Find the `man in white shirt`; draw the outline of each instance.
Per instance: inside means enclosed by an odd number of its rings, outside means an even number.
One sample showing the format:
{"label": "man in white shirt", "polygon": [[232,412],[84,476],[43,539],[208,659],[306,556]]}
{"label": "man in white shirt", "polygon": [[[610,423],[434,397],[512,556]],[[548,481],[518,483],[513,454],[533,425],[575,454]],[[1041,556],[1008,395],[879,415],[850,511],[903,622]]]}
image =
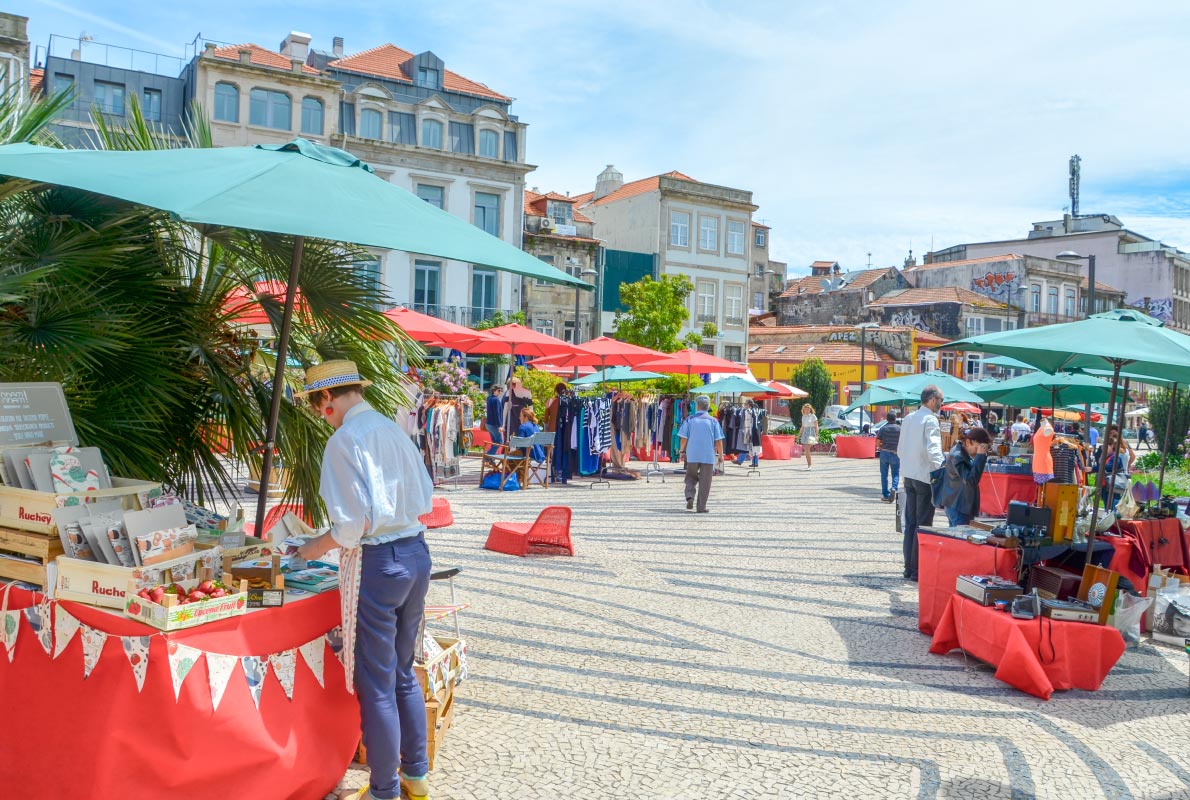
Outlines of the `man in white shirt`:
{"label": "man in white shirt", "polygon": [[1011,427],[1013,442],[1019,442],[1031,435],[1032,431],[1028,423],[1025,415],[1021,413],[1015,423]]}
{"label": "man in white shirt", "polygon": [[932,525],[934,510],[932,498],[931,473],[941,468],[944,460],[937,414],[943,403],[942,391],[936,385],[928,385],[922,390],[920,408],[903,419],[897,451],[900,462],[902,482],[906,492],[906,507],[904,513],[903,538],[904,578],[917,582],[918,564],[917,531],[919,527]]}
{"label": "man in white shirt", "polygon": [[364,400],[363,389],[371,383],[361,378],[354,363],[336,359],[307,369],[304,394],[315,413],[335,429],[323,453],[320,490],[331,524],[330,531],[302,545],[298,554],[311,561],[340,546],[340,590],[343,601],[344,647],[350,651],[344,665],[353,678],[360,705],[362,732],[371,770],[369,786],[353,796],[362,800],[387,800],[400,797],[402,785],[411,799],[425,800],[428,796],[427,724],[423,692],[412,668],[432,564],[419,517],[431,510],[433,487],[417,447],[397,423],[376,411]]}

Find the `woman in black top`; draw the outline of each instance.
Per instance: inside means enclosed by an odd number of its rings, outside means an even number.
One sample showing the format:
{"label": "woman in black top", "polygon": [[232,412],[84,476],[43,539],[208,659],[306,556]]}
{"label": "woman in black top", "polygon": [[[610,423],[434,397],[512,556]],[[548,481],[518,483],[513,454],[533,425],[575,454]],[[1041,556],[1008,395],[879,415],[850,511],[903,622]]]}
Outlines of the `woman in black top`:
{"label": "woman in black top", "polygon": [[979,428],[968,428],[963,431],[961,440],[955,444],[947,455],[944,464],[945,473],[943,489],[938,499],[938,504],[944,507],[951,527],[968,524],[978,513],[980,500],[979,483],[983,473],[991,440],[986,430]]}

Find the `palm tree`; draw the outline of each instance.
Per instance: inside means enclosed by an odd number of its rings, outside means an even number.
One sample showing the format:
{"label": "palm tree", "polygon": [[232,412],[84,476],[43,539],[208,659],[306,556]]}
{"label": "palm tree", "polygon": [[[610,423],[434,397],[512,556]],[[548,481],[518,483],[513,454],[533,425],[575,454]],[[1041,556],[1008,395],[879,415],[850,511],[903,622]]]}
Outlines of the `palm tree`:
{"label": "palm tree", "polygon": [[[197,228],[175,221],[167,213],[76,190],[9,181],[0,184],[0,381],[58,381],[64,386],[81,442],[101,448],[114,474],[153,480],[202,502],[210,490],[225,497],[235,494],[234,480],[220,451],[257,463],[271,394],[269,356],[257,335],[237,324],[228,302],[233,293],[253,292],[257,281],[287,281],[292,243],[284,236],[234,229]],[[338,243],[306,240],[299,289],[304,303],[294,320],[291,356],[302,366],[330,357],[351,358],[374,383],[368,399],[380,411],[391,414],[404,399],[394,359],[399,355],[417,364],[421,350],[380,312],[384,295],[357,266],[370,257],[365,251]],[[277,450],[292,479],[285,500],[301,502],[316,521],[323,517],[317,491],[321,453],[330,430],[303,407],[283,402]],[[212,145],[202,109],[193,107],[181,137],[147,123],[134,97],[124,126],[115,127],[94,111],[96,147],[127,150]],[[0,132],[7,116],[33,115],[40,123],[12,125],[28,142],[54,118],[39,102],[10,109],[0,97]],[[282,312],[275,298],[261,299],[276,337]]]}

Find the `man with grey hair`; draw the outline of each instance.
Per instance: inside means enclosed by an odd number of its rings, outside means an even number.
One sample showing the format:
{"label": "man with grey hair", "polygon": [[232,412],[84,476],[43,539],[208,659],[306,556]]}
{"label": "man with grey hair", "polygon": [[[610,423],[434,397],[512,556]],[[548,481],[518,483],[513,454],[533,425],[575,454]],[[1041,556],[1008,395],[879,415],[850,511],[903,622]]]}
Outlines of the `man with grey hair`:
{"label": "man with grey hair", "polygon": [[919,527],[932,525],[934,510],[931,481],[931,473],[941,468],[944,460],[937,414],[943,402],[943,394],[937,386],[930,384],[921,391],[921,406],[902,420],[900,437],[897,447],[903,485],[906,492],[906,504],[903,529],[904,578],[915,582],[918,577],[918,560],[917,531]]}
{"label": "man with grey hair", "polygon": [[687,511],[694,509],[697,489],[697,513],[708,513],[707,502],[715,464],[723,459],[724,433],[718,421],[709,414],[710,400],[708,396],[700,395],[695,400],[696,413],[682,422],[679,432],[680,448],[679,456],[686,460],[685,489]]}

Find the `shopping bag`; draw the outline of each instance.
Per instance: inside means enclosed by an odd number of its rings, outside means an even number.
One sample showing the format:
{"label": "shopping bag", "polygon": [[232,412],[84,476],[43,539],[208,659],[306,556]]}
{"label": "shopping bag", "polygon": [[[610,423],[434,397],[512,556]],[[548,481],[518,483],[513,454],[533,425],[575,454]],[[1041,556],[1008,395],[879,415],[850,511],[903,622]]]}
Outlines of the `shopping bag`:
{"label": "shopping bag", "polygon": [[521,489],[516,473],[509,474],[502,488],[501,481],[503,477],[500,473],[494,472],[486,475],[481,483],[480,487],[484,489],[510,491],[515,491]]}

